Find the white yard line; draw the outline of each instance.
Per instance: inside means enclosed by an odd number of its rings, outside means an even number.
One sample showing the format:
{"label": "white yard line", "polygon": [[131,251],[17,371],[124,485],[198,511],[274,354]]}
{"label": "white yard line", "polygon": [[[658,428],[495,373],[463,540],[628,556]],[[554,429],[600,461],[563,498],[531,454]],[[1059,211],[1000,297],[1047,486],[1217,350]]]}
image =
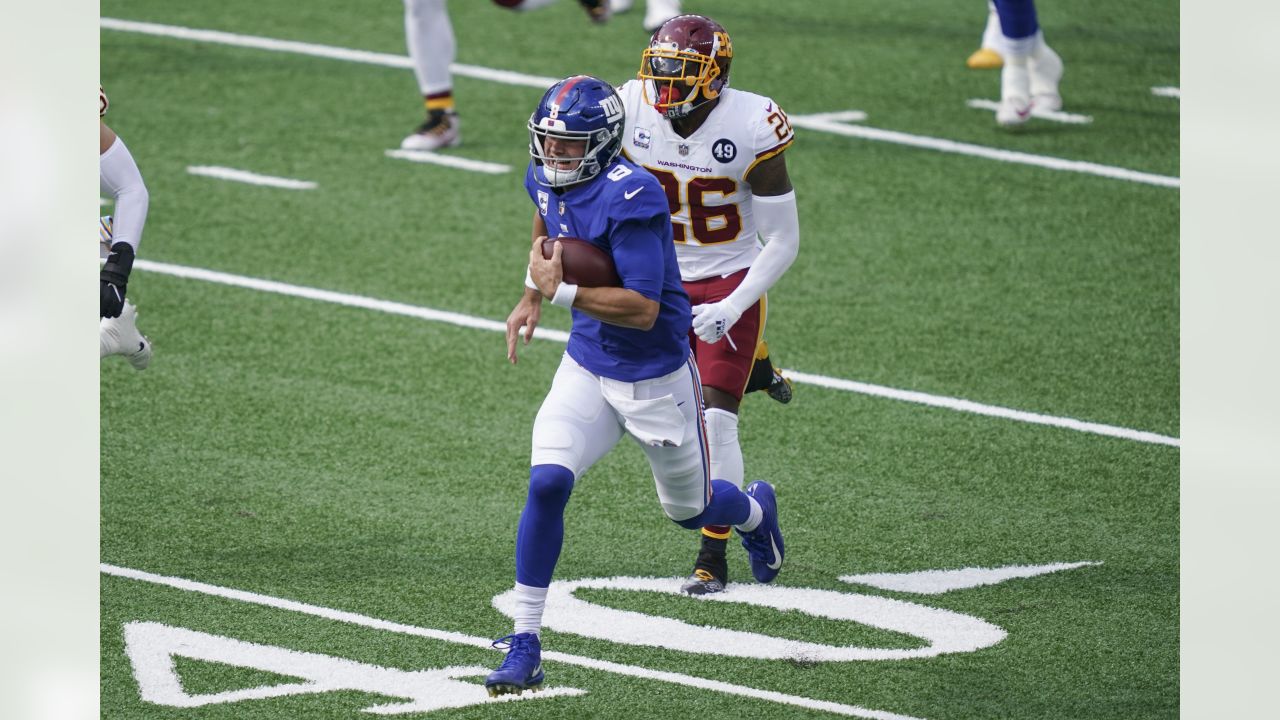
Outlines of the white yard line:
{"label": "white yard line", "polygon": [[[208,43],[305,55],[316,57],[396,68],[413,69],[412,61],[406,56],[359,50],[301,42],[145,22],[140,22],[110,18],[100,18],[100,26],[106,29]],[[456,63],[450,66],[451,72],[456,75],[505,84],[533,87],[544,90],[560,79],[543,77]]]}
{"label": "white yard line", "polygon": [[503,174],[511,171],[511,166],[500,164],[467,159],[455,156],[438,154],[430,151],[416,150],[390,149],[385,151],[386,157],[408,160],[413,162],[433,164],[487,174]]}
{"label": "white yard line", "polygon": [[187,166],[187,172],[193,175],[204,176],[224,180],[249,184],[296,190],[309,190],[318,187],[315,182],[259,174],[247,171],[217,166]]}
{"label": "white yard line", "polygon": [[[1086,115],[1082,115],[1057,111],[1050,111],[1038,109],[1033,106],[1030,116],[1056,122],[1070,124],[1089,124],[1093,122],[1093,117]],[[984,99],[970,99],[966,101],[966,105],[971,108],[995,111],[999,108],[1000,102]]]}
{"label": "white yard line", "polygon": [[[997,149],[942,139],[878,129],[845,125],[842,121],[862,118],[848,117],[853,111],[842,113],[821,113],[805,116],[791,115],[792,125],[810,130],[1012,163],[1031,165],[1054,170],[1084,173],[1108,178],[1175,188],[1181,187],[1179,178],[1157,175],[1116,167]],[[101,17],[101,28],[194,41],[298,54],[345,61],[408,69],[413,67],[410,58],[403,56],[224,32]],[[545,89],[559,79],[468,65],[453,64],[450,68],[454,74],[487,81]]]}
{"label": "white yard line", "polygon": [[[454,632],[393,622],[359,614],[200,582],[102,563],[99,570],[105,574],[261,606],[285,610],[368,628],[487,649],[491,648],[491,639]],[[671,672],[661,671],[554,651],[543,651],[542,659],[648,680],[662,681],[679,685],[847,716],[880,720],[922,720],[911,716],[759,689]]]}
{"label": "white yard line", "polygon": [[1151,90],[1154,95],[1165,97],[1180,99],[1180,87],[1160,86],[1158,87],[1152,87]]}
{"label": "white yard line", "polygon": [[848,125],[819,115],[791,115],[789,119],[793,126],[870,140],[887,142],[932,150],[1000,161],[1010,163],[1030,165],[1054,170],[1074,172],[1164,187],[1180,188],[1180,178],[1158,175],[1088,162],[1042,156],[990,147],[857,125]]}
{"label": "white yard line", "polygon": [[[976,414],[1112,437],[1140,442],[1180,447],[1180,439],[1148,432],[1061,417],[1051,416],[978,403],[962,399],[893,388],[837,378],[799,372],[788,369],[787,374],[794,382]],[[229,274],[203,269],[138,259],[133,266],[141,269],[182,278],[198,280],[384,312],[469,328],[505,333],[505,323],[461,314],[354,295]],[[538,327],[533,337],[563,343],[568,341],[568,332]]]}
{"label": "white yard line", "polygon": [[959,398],[935,395],[804,373],[786,369],[786,376],[794,381],[824,387],[981,415],[1055,427],[1147,443],[1180,447],[1180,439],[1149,432],[1078,420],[1071,418],[1052,416],[983,404]]}
{"label": "white yard line", "polygon": [[[449,312],[360,296],[223,273],[204,269],[161,263],[138,258],[134,264],[136,268],[187,279],[191,279],[331,303],[470,328],[505,333],[505,323]],[[539,328],[535,330],[535,338],[567,342],[568,332]]]}

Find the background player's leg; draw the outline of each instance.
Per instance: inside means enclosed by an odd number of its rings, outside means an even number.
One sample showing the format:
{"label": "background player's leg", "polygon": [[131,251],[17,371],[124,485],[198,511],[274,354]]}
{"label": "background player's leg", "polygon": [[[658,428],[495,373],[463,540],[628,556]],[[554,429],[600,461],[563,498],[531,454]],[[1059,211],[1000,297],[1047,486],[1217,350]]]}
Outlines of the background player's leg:
{"label": "background player's leg", "polygon": [[[740,401],[756,358],[755,350],[763,334],[764,305],[761,301],[748,310],[731,330],[727,339],[713,345],[694,340],[694,350],[702,387],[705,421],[710,458],[711,477],[729,482],[740,489],[744,484],[745,468],[738,432]],[[713,523],[702,528],[699,549],[693,570],[681,587],[683,592],[694,595],[710,594],[723,591],[728,584],[727,542],[731,534],[731,523]],[[727,286],[719,289],[725,294],[733,288]]]}
{"label": "background player's leg", "polygon": [[967,68],[975,69],[1000,69],[1003,64],[1002,47],[1003,43],[1000,21],[994,3],[988,0],[988,6],[989,10],[979,49],[974,52],[966,61]]}
{"label": "background player's leg", "polygon": [[425,120],[417,130],[402,141],[401,147],[405,149],[430,150],[458,145],[460,141],[460,126],[454,103],[450,65],[456,57],[456,41],[444,0],[405,0],[405,28],[407,49],[414,65],[414,71],[426,110]]}
{"label": "background player's leg", "polygon": [[1063,64],[1059,57],[1044,41],[1033,0],[995,0],[1004,38],[1005,61],[1001,82],[1001,102],[996,114],[997,123],[1006,126],[1022,124],[1029,119],[1033,108],[1052,111],[1062,107],[1058,87],[1063,71]]}

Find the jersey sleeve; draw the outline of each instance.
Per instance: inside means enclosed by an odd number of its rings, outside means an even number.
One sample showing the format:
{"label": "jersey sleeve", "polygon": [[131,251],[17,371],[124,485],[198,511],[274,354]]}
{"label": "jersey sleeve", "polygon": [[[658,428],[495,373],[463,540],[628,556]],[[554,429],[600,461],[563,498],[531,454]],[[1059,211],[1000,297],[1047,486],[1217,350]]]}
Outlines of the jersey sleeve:
{"label": "jersey sleeve", "polygon": [[753,139],[755,158],[751,167],[784,151],[794,141],[794,131],[785,112],[773,100],[765,98],[764,103],[757,116]]}
{"label": "jersey sleeve", "polygon": [[607,180],[612,186],[609,191],[610,199],[608,207],[609,223],[614,225],[632,221],[647,223],[656,217],[669,224],[670,218],[670,209],[666,194],[656,177],[643,168],[629,162],[616,164],[607,175]]}
{"label": "jersey sleeve", "polygon": [[100,85],[100,118],[105,115],[109,106],[109,102],[104,90]]}
{"label": "jersey sleeve", "polygon": [[665,264],[662,242],[670,242],[669,238],[665,239],[649,223],[631,219],[615,227],[610,235],[610,244],[615,267],[625,289],[637,292],[649,299],[657,301],[661,298],[663,288]]}
{"label": "jersey sleeve", "polygon": [[[662,187],[655,177],[644,169],[627,163],[615,165],[606,181],[611,183],[609,207],[609,241],[615,264],[624,287],[655,300],[661,298],[664,276],[664,260],[663,243],[672,243],[668,200]],[[622,172],[617,168],[625,168],[628,172]]]}

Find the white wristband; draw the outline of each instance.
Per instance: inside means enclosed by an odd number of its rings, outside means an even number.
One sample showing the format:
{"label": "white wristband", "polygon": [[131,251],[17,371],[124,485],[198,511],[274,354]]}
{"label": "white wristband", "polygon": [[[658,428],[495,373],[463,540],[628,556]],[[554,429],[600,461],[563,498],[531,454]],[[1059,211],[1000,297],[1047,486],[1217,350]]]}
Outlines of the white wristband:
{"label": "white wristband", "polygon": [[524,282],[526,288],[537,291],[539,289],[536,285],[532,279],[530,269],[527,265],[526,274]]}
{"label": "white wristband", "polygon": [[551,302],[551,304],[567,308],[572,307],[579,285],[567,283],[562,281],[557,288]]}

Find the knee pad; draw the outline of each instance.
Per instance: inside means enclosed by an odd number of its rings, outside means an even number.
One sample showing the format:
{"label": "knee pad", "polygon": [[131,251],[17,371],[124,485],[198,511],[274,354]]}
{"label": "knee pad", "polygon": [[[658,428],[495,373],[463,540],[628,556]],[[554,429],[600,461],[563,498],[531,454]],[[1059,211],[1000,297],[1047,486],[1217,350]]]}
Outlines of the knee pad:
{"label": "knee pad", "polygon": [[528,500],[532,504],[536,504],[541,506],[556,505],[562,507],[566,504],[574,484],[574,476],[572,471],[560,465],[548,464],[531,467]]}

